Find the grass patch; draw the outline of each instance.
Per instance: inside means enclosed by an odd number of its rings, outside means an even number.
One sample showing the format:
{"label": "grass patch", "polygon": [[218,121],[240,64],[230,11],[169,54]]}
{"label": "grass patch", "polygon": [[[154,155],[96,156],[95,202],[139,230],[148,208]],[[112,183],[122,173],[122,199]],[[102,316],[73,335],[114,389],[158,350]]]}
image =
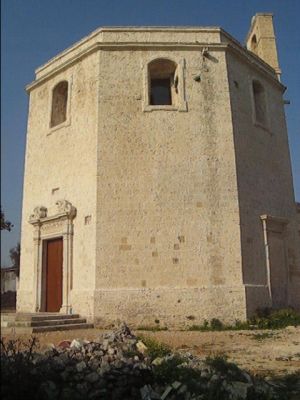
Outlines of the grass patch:
{"label": "grass patch", "polygon": [[136,350],[125,350],[127,351],[123,351],[123,353],[124,357],[128,358],[132,358],[137,355],[139,355],[139,352]]}
{"label": "grass patch", "polygon": [[162,331],[167,331],[168,329],[167,327],[153,326],[140,326],[135,329],[138,331],[149,331],[153,332]]}
{"label": "grass patch", "polygon": [[258,311],[257,315],[253,317],[249,320],[249,325],[253,325],[259,329],[279,329],[284,328],[288,326],[296,326],[300,325],[300,313],[292,309],[288,308],[289,309],[284,309],[273,311],[269,309],[266,309]]}
{"label": "grass patch", "polygon": [[[167,360],[163,361],[163,363],[155,367],[153,370],[154,381],[160,385],[171,385],[175,381],[183,383],[189,393],[193,393],[195,395],[203,395],[203,390],[202,385],[203,379],[201,376],[201,370],[195,369],[182,365],[180,365],[184,363],[184,359],[178,355],[174,355],[173,357]],[[203,399],[216,400],[219,398],[217,397],[209,397],[206,393]],[[184,399],[184,395],[179,393],[177,399]],[[191,398],[195,398],[194,396]]]}
{"label": "grass patch", "polygon": [[187,330],[192,331],[215,331],[238,330],[270,329],[280,329],[284,328],[288,326],[300,326],[300,313],[290,308],[286,309],[273,311],[269,309],[259,310],[256,315],[252,317],[247,321],[243,322],[238,320],[236,320],[234,325],[226,325],[222,323],[219,319],[214,318],[209,322],[205,320],[202,325],[193,325],[187,328]]}
{"label": "grass patch", "polygon": [[171,348],[167,345],[159,342],[147,336],[142,335],[138,337],[146,346],[147,348],[146,354],[151,358],[149,359],[153,360],[159,357],[164,357],[170,354],[171,352]]}

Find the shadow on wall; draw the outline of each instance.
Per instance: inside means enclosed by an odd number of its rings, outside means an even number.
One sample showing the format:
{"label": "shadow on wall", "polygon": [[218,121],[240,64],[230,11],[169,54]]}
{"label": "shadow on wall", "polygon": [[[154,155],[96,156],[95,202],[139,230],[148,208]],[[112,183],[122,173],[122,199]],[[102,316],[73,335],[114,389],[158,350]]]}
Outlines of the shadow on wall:
{"label": "shadow on wall", "polygon": [[7,292],[1,294],[1,311],[10,310],[15,310],[16,308],[16,292],[11,291],[7,291]]}

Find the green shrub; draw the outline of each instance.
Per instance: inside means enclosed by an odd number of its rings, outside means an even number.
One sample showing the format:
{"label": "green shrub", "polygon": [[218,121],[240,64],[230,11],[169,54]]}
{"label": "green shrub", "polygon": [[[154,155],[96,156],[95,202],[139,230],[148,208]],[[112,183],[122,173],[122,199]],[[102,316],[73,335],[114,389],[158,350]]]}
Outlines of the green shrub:
{"label": "green shrub", "polygon": [[259,329],[279,329],[284,328],[291,325],[296,326],[300,325],[300,313],[290,308],[286,309],[276,310],[272,311],[265,308],[262,312],[258,310],[257,314],[250,319],[249,323]]}
{"label": "green shrub", "polygon": [[153,332],[162,331],[166,331],[169,329],[166,327],[161,327],[157,325],[158,326],[139,326],[135,329],[138,331],[149,331]]}
{"label": "green shrub", "polygon": [[[25,343],[18,339],[5,342],[1,338],[1,398],[8,400],[17,399],[38,399],[39,394],[38,393],[40,387],[45,380],[44,376],[40,369],[37,369],[33,363],[33,356],[38,347],[38,340],[34,337],[27,341]],[[50,379],[53,374],[53,370],[49,372]]]}
{"label": "green shrub", "polygon": [[210,321],[210,325],[205,319],[203,325],[193,325],[187,328],[187,330],[192,331],[214,331],[237,330],[269,329],[281,329],[291,325],[296,326],[300,325],[300,313],[290,308],[287,309],[275,310],[266,309],[258,310],[256,314],[247,321],[241,322],[240,320],[236,320],[234,325],[225,325],[218,319],[214,318]]}
{"label": "green shrub", "polygon": [[237,320],[236,319],[235,324],[232,328],[234,330],[249,330],[250,328],[250,326],[249,321],[243,321],[243,322],[239,320]]}
{"label": "green shrub", "polygon": [[165,357],[165,356],[170,354],[171,352],[171,348],[167,345],[159,342],[154,339],[149,337],[150,336],[144,336],[142,335],[138,338],[146,345],[147,349],[146,353],[150,358],[152,360],[159,357]]}
{"label": "green shrub", "polygon": [[210,326],[212,330],[214,330],[219,331],[224,329],[224,325],[223,324],[219,319],[213,318],[210,322]]}
{"label": "green shrub", "polygon": [[190,315],[186,317],[188,320],[195,320],[195,316],[191,315]]}
{"label": "green shrub", "polygon": [[173,382],[181,379],[181,368],[176,368],[185,361],[184,360],[180,355],[175,355],[169,359],[165,360],[159,365],[158,365],[153,368],[153,372],[155,377],[155,381],[164,384],[172,383]]}
{"label": "green shrub", "polygon": [[186,329],[189,331],[205,331],[209,330],[209,328],[207,329],[205,328],[201,325],[194,325],[190,326]]}

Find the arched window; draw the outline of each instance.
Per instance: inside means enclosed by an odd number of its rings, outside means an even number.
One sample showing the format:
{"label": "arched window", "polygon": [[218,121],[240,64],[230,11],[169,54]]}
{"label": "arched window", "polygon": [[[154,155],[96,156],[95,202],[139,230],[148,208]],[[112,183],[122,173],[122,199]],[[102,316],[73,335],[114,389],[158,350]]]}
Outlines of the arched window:
{"label": "arched window", "polygon": [[254,103],[255,118],[256,122],[263,124],[261,125],[266,125],[267,120],[266,119],[266,95],[265,90],[261,83],[260,82],[256,80],[252,82],[253,93]]}
{"label": "arched window", "polygon": [[148,64],[149,88],[149,105],[172,105],[176,104],[176,102],[178,91],[178,76],[176,73],[177,68],[177,64],[170,60],[166,59],[156,59]]}
{"label": "arched window", "polygon": [[257,39],[255,34],[254,34],[251,39],[251,51],[255,53],[256,55],[257,53]]}
{"label": "arched window", "polygon": [[66,121],[67,115],[67,111],[68,89],[68,82],[66,81],[61,81],[54,87],[52,95],[51,122],[49,126],[54,127],[60,124],[65,121]]}

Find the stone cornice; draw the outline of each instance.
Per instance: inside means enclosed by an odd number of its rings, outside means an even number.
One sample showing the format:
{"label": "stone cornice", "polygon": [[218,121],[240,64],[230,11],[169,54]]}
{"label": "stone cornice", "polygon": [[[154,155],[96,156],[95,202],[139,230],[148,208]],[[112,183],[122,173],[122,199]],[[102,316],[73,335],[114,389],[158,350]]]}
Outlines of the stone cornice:
{"label": "stone cornice", "polygon": [[26,86],[26,91],[29,92],[57,74],[76,63],[78,61],[97,51],[136,50],[148,49],[179,50],[191,50],[200,51],[204,48],[208,49],[208,51],[232,51],[244,61],[250,63],[253,67],[257,68],[264,73],[266,77],[267,77],[283,91],[287,88],[277,80],[274,70],[267,64],[259,58],[244,48],[228,34],[223,31],[222,33],[230,39],[231,43],[183,43],[157,42],[153,43],[145,42],[122,42],[118,43],[108,42],[98,42],[91,45],[67,60],[40,78],[34,81]]}
{"label": "stone cornice", "polygon": [[60,220],[63,218],[68,218],[68,215],[65,213],[59,213],[52,216],[42,218],[38,219],[31,219],[29,220],[30,224],[34,225],[38,225],[42,223],[44,224],[45,223],[51,222],[56,220]]}
{"label": "stone cornice", "polygon": [[[97,43],[104,43],[101,35],[109,32],[113,33],[132,32],[143,32],[147,33],[152,32],[159,32],[190,33],[216,33],[225,32],[219,27],[185,27],[183,26],[179,27],[171,26],[167,27],[161,26],[143,26],[139,27],[135,26],[122,26],[118,27],[102,27],[97,29],[91,33],[53,57],[44,64],[39,67],[35,70],[36,74],[40,73],[51,64],[60,59],[75,51],[96,37],[99,36]],[[113,42],[107,42],[113,44],[118,44]],[[124,41],[118,43],[125,43]],[[229,34],[226,35],[230,36]]]}
{"label": "stone cornice", "polygon": [[236,46],[233,46],[230,44],[227,45],[228,51],[230,51],[239,57],[242,61],[246,62],[253,67],[257,69],[262,73],[263,73],[265,77],[278,87],[282,92],[285,92],[286,88],[278,79],[275,71],[270,65],[266,63],[261,59],[253,53],[245,49],[242,49]]}
{"label": "stone cornice", "polygon": [[34,88],[49,79],[53,76],[65,69],[69,67],[81,59],[87,56],[96,51],[103,50],[105,51],[110,50],[114,51],[119,50],[130,50],[153,49],[160,49],[171,50],[175,49],[182,50],[189,50],[193,49],[199,51],[203,48],[225,50],[227,46],[226,44],[216,43],[218,44],[196,43],[183,43],[157,42],[153,43],[145,42],[124,42],[120,43],[106,42],[97,42],[87,48],[85,48],[82,52],[78,53],[73,57],[61,63],[58,67],[54,68],[48,73],[36,80],[26,86],[26,91],[29,92]]}

